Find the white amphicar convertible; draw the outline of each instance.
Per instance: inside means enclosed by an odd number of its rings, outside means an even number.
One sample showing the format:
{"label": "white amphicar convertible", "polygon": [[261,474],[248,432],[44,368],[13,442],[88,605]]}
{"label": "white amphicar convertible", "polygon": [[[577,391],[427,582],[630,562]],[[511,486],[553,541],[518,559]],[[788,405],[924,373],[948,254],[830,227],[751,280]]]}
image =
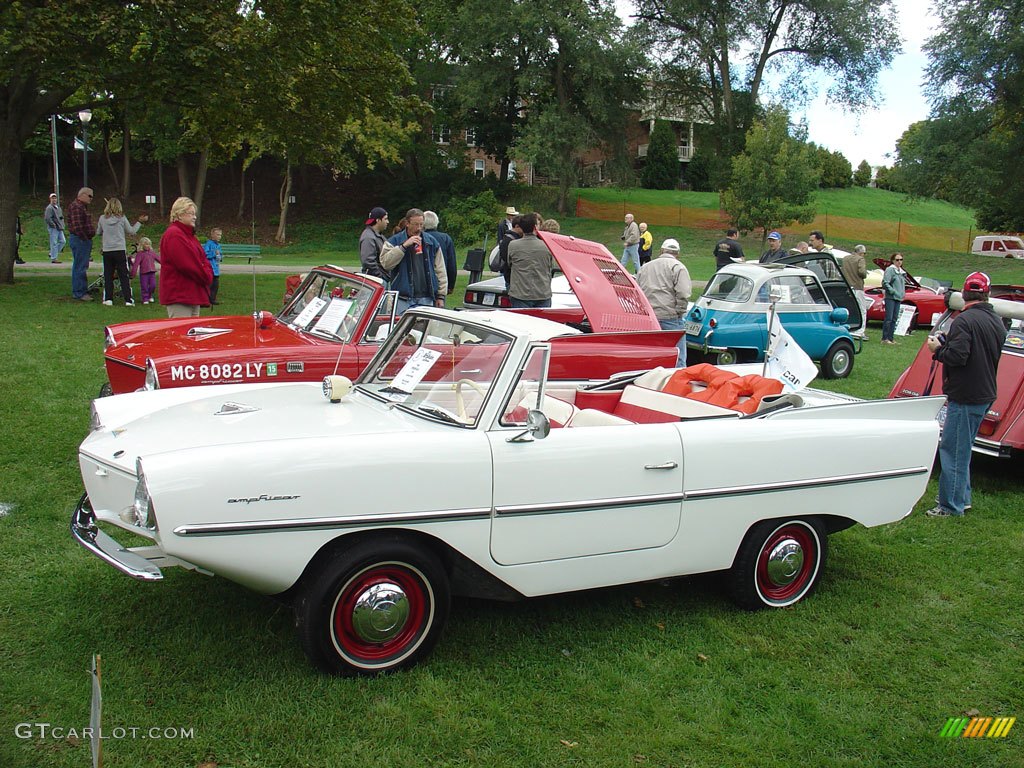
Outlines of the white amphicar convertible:
{"label": "white amphicar convertible", "polygon": [[[789,606],[813,592],[825,567],[827,535],[855,524],[878,526],[906,517],[925,490],[937,443],[939,398],[865,401],[813,391],[784,392],[780,381],[705,366],[622,375],[597,387],[545,381],[551,340],[566,329],[547,320],[501,312],[470,313],[420,308],[409,311],[356,382],[330,376],[321,384],[227,385],[124,394],[94,401],[91,431],[79,450],[85,493],[73,516],[72,534],[87,550],[121,571],[140,580],[160,580],[163,567],[179,566],[227,578],[265,594],[283,595],[294,604],[301,644],[316,667],[335,674],[372,674],[411,665],[429,653],[443,630],[452,593],[499,598],[526,597],[725,570],[734,598],[744,608]],[[153,545],[126,549],[99,527],[108,523],[147,538]]]}

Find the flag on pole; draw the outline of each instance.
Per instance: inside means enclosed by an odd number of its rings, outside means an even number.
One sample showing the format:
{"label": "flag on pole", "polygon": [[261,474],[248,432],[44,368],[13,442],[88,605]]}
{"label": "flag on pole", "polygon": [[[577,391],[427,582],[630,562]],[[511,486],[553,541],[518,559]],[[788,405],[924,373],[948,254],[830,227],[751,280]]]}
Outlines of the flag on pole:
{"label": "flag on pole", "polygon": [[766,365],[767,375],[782,381],[787,391],[798,391],[806,387],[817,375],[817,368],[812,360],[786,331],[777,313],[770,313],[769,338],[766,353]]}

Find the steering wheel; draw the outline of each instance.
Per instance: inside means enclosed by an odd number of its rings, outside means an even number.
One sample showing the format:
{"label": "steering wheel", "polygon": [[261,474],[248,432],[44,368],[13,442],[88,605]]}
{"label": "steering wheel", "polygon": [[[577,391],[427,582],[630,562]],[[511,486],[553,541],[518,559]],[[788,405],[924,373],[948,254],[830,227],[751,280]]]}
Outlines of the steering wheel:
{"label": "steering wheel", "polygon": [[467,378],[463,378],[456,381],[453,385],[455,392],[456,407],[458,415],[465,421],[468,420],[461,388],[463,384],[467,384],[479,394],[482,398],[486,398],[486,392],[482,386],[477,382]]}

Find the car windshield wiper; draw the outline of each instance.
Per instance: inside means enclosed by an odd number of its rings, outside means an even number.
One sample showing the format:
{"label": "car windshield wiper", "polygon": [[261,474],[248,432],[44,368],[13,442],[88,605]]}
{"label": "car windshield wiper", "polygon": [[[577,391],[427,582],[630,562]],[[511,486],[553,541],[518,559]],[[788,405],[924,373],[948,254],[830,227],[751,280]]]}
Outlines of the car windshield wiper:
{"label": "car windshield wiper", "polygon": [[439,418],[447,422],[463,426],[465,426],[464,422],[450,412],[443,408],[430,403],[422,403],[417,406],[417,410]]}

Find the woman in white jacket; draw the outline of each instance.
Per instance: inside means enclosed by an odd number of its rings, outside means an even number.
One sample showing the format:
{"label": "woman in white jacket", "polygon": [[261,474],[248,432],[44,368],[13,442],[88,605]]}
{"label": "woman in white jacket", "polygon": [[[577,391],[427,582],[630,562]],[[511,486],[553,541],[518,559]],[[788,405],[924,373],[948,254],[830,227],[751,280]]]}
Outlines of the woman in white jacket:
{"label": "woman in white jacket", "polygon": [[104,281],[104,297],[103,304],[109,306],[113,305],[113,278],[116,270],[126,306],[134,306],[127,261],[127,237],[138,232],[142,223],[148,221],[148,215],[142,214],[134,225],[130,225],[124,215],[122,205],[116,197],[107,200],[104,212],[97,221],[97,234],[101,236],[101,249],[103,257]]}

